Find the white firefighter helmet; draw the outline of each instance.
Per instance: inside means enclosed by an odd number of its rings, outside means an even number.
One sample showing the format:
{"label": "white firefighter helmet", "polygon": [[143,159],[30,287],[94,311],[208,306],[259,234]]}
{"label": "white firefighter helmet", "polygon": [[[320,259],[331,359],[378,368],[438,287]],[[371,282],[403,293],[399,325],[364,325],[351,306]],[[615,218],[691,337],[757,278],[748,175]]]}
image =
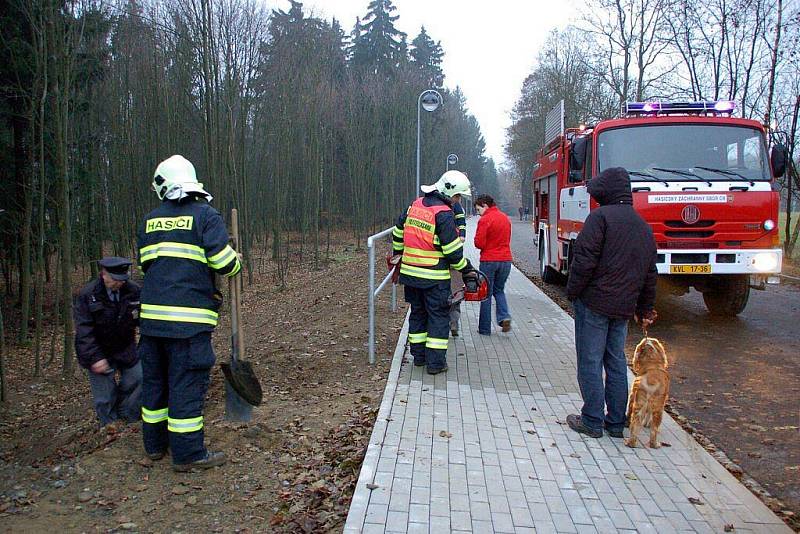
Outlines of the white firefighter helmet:
{"label": "white firefighter helmet", "polygon": [[443,174],[435,184],[421,186],[421,190],[425,193],[429,193],[437,190],[442,194],[451,198],[458,194],[469,197],[471,196],[471,185],[469,180],[463,172],[456,170],[449,170]]}
{"label": "white firefighter helmet", "polygon": [[157,167],[154,174],[152,186],[159,199],[172,198],[179,199],[187,193],[198,193],[210,200],[211,196],[204,190],[203,185],[197,181],[196,172],[192,163],[181,155],[173,155],[160,163]]}

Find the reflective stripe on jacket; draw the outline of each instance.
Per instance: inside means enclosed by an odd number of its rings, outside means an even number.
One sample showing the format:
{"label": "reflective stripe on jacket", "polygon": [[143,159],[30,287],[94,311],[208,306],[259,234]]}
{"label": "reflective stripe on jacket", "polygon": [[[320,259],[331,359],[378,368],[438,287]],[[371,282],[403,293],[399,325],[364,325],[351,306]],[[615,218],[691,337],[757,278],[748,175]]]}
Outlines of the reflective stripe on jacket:
{"label": "reflective stripe on jacket", "polygon": [[166,200],[146,217],[138,235],[139,265],[145,274],[141,297],[140,331],[144,335],[173,338],[189,338],[200,332],[213,330],[217,323],[221,299],[214,283],[214,272],[227,276],[234,276],[242,269],[238,256],[230,245],[227,230],[219,213],[203,199],[185,199],[181,201]]}

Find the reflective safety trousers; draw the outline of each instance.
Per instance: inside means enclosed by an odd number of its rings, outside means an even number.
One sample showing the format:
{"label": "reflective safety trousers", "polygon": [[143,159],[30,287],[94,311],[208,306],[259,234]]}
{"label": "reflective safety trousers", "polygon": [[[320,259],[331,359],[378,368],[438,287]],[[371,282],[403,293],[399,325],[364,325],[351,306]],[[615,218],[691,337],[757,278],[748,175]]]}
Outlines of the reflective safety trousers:
{"label": "reflective safety trousers", "polygon": [[220,214],[203,199],[186,199],[182,201],[166,200],[147,216],[138,234],[138,258],[140,267],[145,274],[141,295],[140,329],[143,335],[174,338],[189,338],[201,332],[212,331],[217,323],[221,297],[214,284],[214,272],[227,276],[235,276],[241,268],[238,256],[229,243],[228,233]]}
{"label": "reflective safety trousers", "polygon": [[160,338],[142,335],[139,342],[138,351],[142,366],[142,411],[144,447],[147,453],[159,453],[170,449],[173,462],[177,464],[189,463],[205,457],[203,408],[205,396],[209,385],[209,373],[215,362],[210,333],[204,332],[187,339]]}

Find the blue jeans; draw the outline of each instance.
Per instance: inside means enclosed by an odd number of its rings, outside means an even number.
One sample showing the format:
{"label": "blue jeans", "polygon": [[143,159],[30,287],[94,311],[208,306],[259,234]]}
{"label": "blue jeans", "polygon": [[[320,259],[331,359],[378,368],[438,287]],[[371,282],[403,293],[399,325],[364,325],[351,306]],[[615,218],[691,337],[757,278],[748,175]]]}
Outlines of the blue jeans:
{"label": "blue jeans", "polygon": [[140,420],[142,371],[141,361],[129,368],[120,370],[119,382],[115,377],[116,373],[113,369],[108,373],[99,374],[88,371],[88,376],[95,410],[101,425],[104,426],[119,419],[123,419],[129,422],[135,422]]}
{"label": "blue jeans", "polygon": [[[628,392],[627,373],[627,364],[624,352],[627,330],[628,320],[612,318],[592,311],[583,304],[579,298],[574,303],[575,340],[577,355],[577,378],[584,403],[581,413],[582,421],[589,427],[595,430],[602,430],[603,426],[610,430],[622,430],[625,422]],[[605,383],[602,377],[605,370]]]}
{"label": "blue jeans", "polygon": [[480,307],[478,331],[481,334],[487,335],[491,333],[491,305],[493,296],[496,303],[496,308],[495,312],[497,324],[506,319],[510,319],[507,301],[504,291],[505,285],[511,271],[511,261],[480,262],[479,270],[485,274],[489,282],[489,298],[481,302]]}

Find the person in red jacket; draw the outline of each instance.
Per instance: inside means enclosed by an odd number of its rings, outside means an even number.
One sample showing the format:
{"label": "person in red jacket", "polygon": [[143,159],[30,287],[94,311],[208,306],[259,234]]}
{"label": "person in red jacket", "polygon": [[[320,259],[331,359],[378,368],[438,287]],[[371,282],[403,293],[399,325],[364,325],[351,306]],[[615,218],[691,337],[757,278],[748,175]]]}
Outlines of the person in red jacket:
{"label": "person in red jacket", "polygon": [[[494,298],[496,305],[495,313],[497,322],[504,333],[511,330],[511,319],[504,290],[505,284],[510,274],[511,269],[512,255],[510,247],[511,231],[511,222],[508,216],[496,207],[494,199],[488,195],[480,195],[475,199],[474,204],[480,216],[474,241],[475,246],[480,250],[480,271],[484,273],[488,279],[490,286],[490,293]],[[481,301],[478,332],[482,335],[491,335],[491,298]]]}

